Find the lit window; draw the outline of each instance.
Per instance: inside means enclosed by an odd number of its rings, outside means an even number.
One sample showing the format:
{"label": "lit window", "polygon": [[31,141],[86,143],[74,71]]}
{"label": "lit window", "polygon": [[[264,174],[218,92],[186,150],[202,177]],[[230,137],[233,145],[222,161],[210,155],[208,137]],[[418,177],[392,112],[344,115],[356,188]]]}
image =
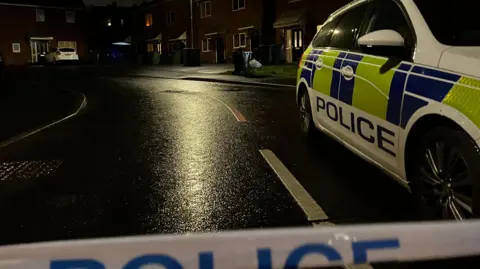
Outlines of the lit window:
{"label": "lit window", "polygon": [[147,52],[154,52],[154,45],[151,43],[147,43]]}
{"label": "lit window", "polygon": [[208,52],[212,50],[212,39],[210,38],[206,38],[208,39],[203,39],[202,42],[202,51],[204,52]]}
{"label": "lit window", "polygon": [[162,51],[162,47],[160,42],[159,44],[158,42],[156,51],[160,53],[161,55]]}
{"label": "lit window", "polygon": [[75,11],[66,11],[66,22],[69,23],[75,23]]}
{"label": "lit window", "polygon": [[21,51],[20,47],[20,43],[12,43],[12,51],[15,53],[20,53]]}
{"label": "lit window", "polygon": [[76,50],[77,46],[77,45],[76,41],[58,41],[58,43],[57,43],[59,48],[72,48]]}
{"label": "lit window", "polygon": [[146,27],[148,27],[152,25],[153,23],[153,17],[152,13],[147,13],[145,16],[145,23]]}
{"label": "lit window", "polygon": [[204,1],[206,2],[202,2],[200,6],[201,18],[203,18],[211,16],[211,2],[209,1]]}
{"label": "lit window", "polygon": [[171,25],[174,24],[174,13],[171,11],[167,11],[166,14],[166,23],[167,25]]}
{"label": "lit window", "polygon": [[246,46],[246,34],[244,33],[233,34],[233,47],[236,48],[241,48],[239,47],[245,48]]}
{"label": "lit window", "polygon": [[123,26],[124,25],[124,21],[123,17],[120,21],[121,26]]}
{"label": "lit window", "polygon": [[233,2],[232,1],[233,7],[233,11],[244,9],[245,9],[245,0],[232,0]]}
{"label": "lit window", "polygon": [[39,22],[44,22],[45,20],[45,10],[41,9],[36,9],[36,21]]}

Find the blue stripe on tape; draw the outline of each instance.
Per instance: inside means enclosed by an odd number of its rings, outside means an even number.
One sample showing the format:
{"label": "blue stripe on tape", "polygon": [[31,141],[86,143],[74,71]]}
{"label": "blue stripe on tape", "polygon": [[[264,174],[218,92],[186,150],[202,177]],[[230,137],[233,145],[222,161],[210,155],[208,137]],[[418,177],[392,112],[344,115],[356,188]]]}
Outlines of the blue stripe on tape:
{"label": "blue stripe on tape", "polygon": [[398,126],[400,123],[400,115],[403,93],[404,93],[405,81],[407,77],[406,73],[399,72],[395,72],[390,86],[388,106],[387,107],[387,114],[386,118],[388,122]]}
{"label": "blue stripe on tape", "polygon": [[429,103],[425,101],[414,97],[407,94],[405,94],[403,98],[403,104],[401,122],[401,127],[404,129],[412,116],[417,110],[427,105]]}

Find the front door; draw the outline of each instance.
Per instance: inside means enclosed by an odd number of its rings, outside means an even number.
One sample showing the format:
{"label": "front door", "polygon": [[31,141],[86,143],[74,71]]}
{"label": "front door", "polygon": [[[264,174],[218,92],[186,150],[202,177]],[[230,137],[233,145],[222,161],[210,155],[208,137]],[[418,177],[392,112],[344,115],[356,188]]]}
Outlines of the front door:
{"label": "front door", "polygon": [[286,29],[285,32],[285,54],[285,59],[287,63],[291,63],[293,62],[292,49],[292,30],[290,29]]}
{"label": "front door", "polygon": [[216,37],[216,63],[224,63],[225,61],[225,49],[224,38],[222,37]]}
{"label": "front door", "polygon": [[303,30],[301,29],[293,29],[292,32],[292,61],[295,62],[299,60],[303,53]]}
{"label": "front door", "polygon": [[44,58],[43,59],[44,55],[50,51],[49,46],[50,48],[50,41],[46,40],[32,40],[30,41],[31,55],[31,62],[34,63],[42,62]]}

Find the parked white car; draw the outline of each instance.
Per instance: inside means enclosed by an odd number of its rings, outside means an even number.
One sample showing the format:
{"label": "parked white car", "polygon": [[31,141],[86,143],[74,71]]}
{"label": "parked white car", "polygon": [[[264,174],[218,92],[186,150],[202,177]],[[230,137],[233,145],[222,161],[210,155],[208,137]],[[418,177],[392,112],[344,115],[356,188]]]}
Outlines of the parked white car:
{"label": "parked white car", "polygon": [[77,54],[75,49],[71,48],[52,48],[51,51],[44,56],[47,63],[51,63],[55,64],[60,61],[71,61],[73,60],[78,61],[79,59],[78,54]]}

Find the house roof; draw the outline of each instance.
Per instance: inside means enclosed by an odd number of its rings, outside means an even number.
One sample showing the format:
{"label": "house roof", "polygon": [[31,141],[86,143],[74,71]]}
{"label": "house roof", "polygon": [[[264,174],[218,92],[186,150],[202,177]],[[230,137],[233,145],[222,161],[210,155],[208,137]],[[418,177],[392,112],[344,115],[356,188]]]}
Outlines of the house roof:
{"label": "house roof", "polygon": [[85,6],[82,0],[0,0],[0,5],[26,6],[39,7],[62,8],[84,8]]}

